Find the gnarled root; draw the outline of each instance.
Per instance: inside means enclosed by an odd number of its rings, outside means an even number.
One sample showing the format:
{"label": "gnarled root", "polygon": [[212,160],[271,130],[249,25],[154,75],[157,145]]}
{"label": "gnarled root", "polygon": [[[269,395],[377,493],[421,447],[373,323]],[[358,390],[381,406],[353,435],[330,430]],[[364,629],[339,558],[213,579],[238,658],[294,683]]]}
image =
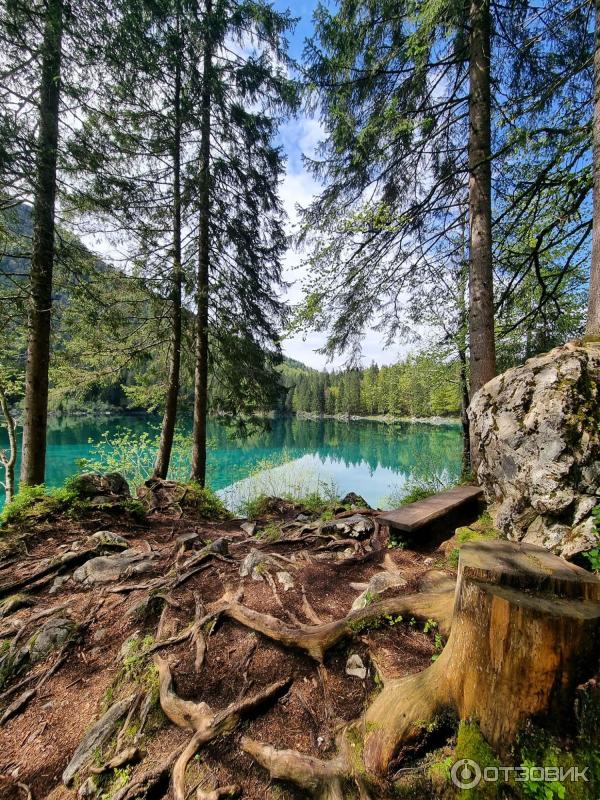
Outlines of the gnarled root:
{"label": "gnarled root", "polygon": [[289,680],[281,680],[273,683],[251,696],[232,703],[223,710],[214,712],[205,702],[195,702],[182,699],[173,690],[171,670],[166,660],[155,655],[154,662],[159,674],[159,687],[161,707],[168,718],[180,727],[194,731],[193,736],[175,761],[172,778],[173,784],[173,792],[175,800],[185,800],[186,795],[185,784],[185,773],[188,764],[199,748],[218,737],[232,732],[242,717],[255,709],[268,700],[280,694],[289,684]]}
{"label": "gnarled root", "polygon": [[[383,777],[401,746],[422,736],[425,726],[447,708],[457,713],[460,719],[476,718],[487,741],[500,752],[508,748],[527,720],[542,713],[548,716],[550,728],[553,720],[568,721],[578,683],[598,666],[595,645],[600,634],[600,581],[538,547],[504,542],[477,542],[462,547],[451,635],[439,659],[421,673],[386,682],[382,691],[359,720],[348,727],[339,738],[339,756],[331,762],[323,762],[289,751],[279,751],[244,739],[243,748],[271,772],[271,776],[294,781],[320,798],[337,796],[322,793],[330,775],[355,777],[358,782],[366,776]],[[364,745],[356,749],[356,738]]]}
{"label": "gnarled root", "polygon": [[243,605],[236,599],[226,595],[213,606],[214,610],[267,637],[284,645],[303,650],[318,662],[322,662],[325,653],[342,639],[368,626],[370,621],[374,621],[386,615],[411,615],[420,619],[435,618],[442,634],[447,635],[450,627],[454,597],[454,590],[440,592],[422,593],[388,598],[351,612],[344,618],[319,625],[300,625],[293,627],[287,625],[277,618],[254,610]]}
{"label": "gnarled root", "polygon": [[342,785],[342,780],[347,770],[342,758],[327,761],[304,755],[292,750],[278,750],[268,745],[264,745],[247,737],[243,737],[241,741],[241,747],[269,772],[272,778],[288,780],[308,791],[320,800],[343,800]]}

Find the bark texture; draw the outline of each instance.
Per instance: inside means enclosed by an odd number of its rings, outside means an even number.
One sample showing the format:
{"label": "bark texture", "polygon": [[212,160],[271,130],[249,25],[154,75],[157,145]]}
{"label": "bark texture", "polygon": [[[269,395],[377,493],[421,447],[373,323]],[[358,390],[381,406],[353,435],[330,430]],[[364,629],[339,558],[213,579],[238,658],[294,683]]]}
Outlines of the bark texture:
{"label": "bark texture", "polygon": [[182,332],[182,307],[181,224],[181,73],[181,49],[182,45],[178,18],[177,23],[178,35],[174,82],[174,98],[173,102],[174,118],[173,143],[173,248],[171,304],[171,336],[167,394],[158,451],[154,471],[154,477],[165,479],[168,473],[176,424],[180,379]]}
{"label": "bark texture", "polygon": [[4,482],[5,494],[5,500],[8,504],[12,499],[14,492],[15,465],[17,456],[17,444],[15,422],[11,412],[6,394],[2,386],[0,384],[0,407],[7,430],[8,440],[8,451],[0,450],[0,462],[4,468],[5,474]]}
{"label": "bark texture", "polygon": [[490,17],[489,0],[471,0],[470,15],[471,32],[470,39],[470,63],[469,72],[470,84],[469,107],[470,132],[469,139],[469,208],[470,230],[470,265],[469,286],[470,308],[469,331],[471,370],[471,396],[495,375],[495,352],[491,221],[491,134],[490,111]]}
{"label": "bark texture", "polygon": [[[207,32],[204,53],[201,122],[200,170],[199,181],[199,243],[196,297],[196,361],[195,365],[192,464],[192,478],[204,487],[206,478],[206,433],[208,406],[208,343],[210,234],[210,146],[211,124],[211,97],[212,43]],[[207,31],[210,31],[212,4],[211,0],[207,0],[205,14]]]}
{"label": "bark texture", "polygon": [[63,25],[63,0],[48,0],[45,12],[41,67],[39,131],[36,159],[36,179],[34,193],[32,253],[30,271],[30,296],[28,316],[28,341],[26,371],[21,472],[20,476],[22,485],[42,484],[45,478],[45,469],[51,322],[53,269],[55,246],[55,209],[60,87],[62,29]]}
{"label": "bark texture", "polygon": [[591,337],[600,337],[600,0],[595,0],[595,42],[594,65],[594,99],[593,122],[593,227],[592,250],[586,334]]}

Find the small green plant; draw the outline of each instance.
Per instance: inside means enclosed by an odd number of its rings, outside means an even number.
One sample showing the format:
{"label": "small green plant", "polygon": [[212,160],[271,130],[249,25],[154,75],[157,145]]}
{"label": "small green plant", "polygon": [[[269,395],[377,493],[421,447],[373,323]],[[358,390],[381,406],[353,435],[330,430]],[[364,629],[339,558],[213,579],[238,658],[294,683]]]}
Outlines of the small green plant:
{"label": "small green plant", "polygon": [[[104,431],[99,441],[89,440],[89,444],[92,445],[90,458],[79,460],[79,466],[82,471],[91,471],[103,474],[117,472],[123,475],[131,487],[138,487],[153,474],[155,460],[160,438],[160,431],[156,428],[147,430],[140,434],[126,428],[120,428],[115,432]],[[189,476],[191,464],[190,458],[191,442],[190,435],[182,432],[175,432],[169,470],[169,478],[176,481],[186,482]]]}
{"label": "small green plant", "polygon": [[256,538],[263,541],[270,541],[268,542],[278,541],[281,537],[281,529],[277,524],[273,523],[269,523],[258,531],[256,535]]}
{"label": "small green plant", "polygon": [[433,468],[425,471],[420,476],[413,475],[400,487],[392,492],[388,497],[384,498],[384,504],[393,507],[403,506],[426,498],[447,489],[456,484],[456,480],[445,473],[441,474]]}
{"label": "small green plant", "polygon": [[388,549],[393,549],[404,550],[406,546],[406,542],[400,538],[400,536],[396,533],[390,533],[389,540],[387,546]]}
{"label": "small green plant", "polygon": [[431,631],[437,628],[437,623],[434,619],[428,618],[424,624],[423,633],[427,634]]}
{"label": "small green plant", "polygon": [[0,524],[4,525],[11,524],[20,524],[28,519],[45,517],[64,510],[76,501],[77,495],[73,490],[65,486],[48,490],[43,484],[34,486],[24,486],[4,508],[0,514]]}
{"label": "small green plant", "polygon": [[384,615],[384,618],[388,625],[392,627],[397,624],[403,623],[403,617],[400,615],[395,616],[389,613]]}
{"label": "small green plant", "polygon": [[[536,800],[563,800],[566,795],[566,789],[564,785],[558,781],[540,781],[526,780],[521,784],[524,797]],[[529,769],[533,767],[537,766],[534,762],[526,759],[521,766]]]}
{"label": "small green plant", "polygon": [[203,487],[199,484],[195,482],[186,484],[186,493],[181,502],[186,506],[191,507],[195,510],[202,519],[213,520],[223,520],[230,519],[232,516],[225,506],[222,500],[213,490],[208,487]]}
{"label": "small green plant", "polygon": [[584,558],[588,561],[589,565],[589,569],[596,572],[600,572],[600,547],[596,547],[583,553]]}

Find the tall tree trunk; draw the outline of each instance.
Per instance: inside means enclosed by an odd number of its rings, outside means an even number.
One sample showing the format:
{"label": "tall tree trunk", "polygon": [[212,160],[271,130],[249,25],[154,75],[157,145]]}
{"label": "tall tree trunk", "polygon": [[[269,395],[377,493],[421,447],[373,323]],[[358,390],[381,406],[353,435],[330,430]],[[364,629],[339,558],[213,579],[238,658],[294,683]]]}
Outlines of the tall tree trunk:
{"label": "tall tree trunk", "polygon": [[[470,131],[469,138],[469,206],[470,230],[469,307],[470,391],[471,397],[495,375],[496,363],[495,358],[491,217],[491,133],[490,52],[491,29],[489,0],[471,0],[470,17],[470,62],[469,71],[470,83],[469,106]],[[471,436],[470,446],[472,467],[475,471],[479,462],[477,441]]]}
{"label": "tall tree trunk", "polygon": [[466,296],[467,287],[469,279],[469,263],[467,253],[467,211],[466,208],[461,221],[461,233],[462,255],[458,279],[458,289],[457,293],[458,307],[458,329],[456,340],[459,363],[459,384],[461,403],[461,416],[462,442],[463,446],[461,464],[461,478],[465,480],[470,479],[472,470],[470,438],[470,424],[467,412],[470,400],[469,391],[469,379],[467,359],[468,341],[468,327],[469,323]]}
{"label": "tall tree trunk", "polygon": [[55,207],[62,35],[63,21],[63,0],[48,0],[44,27],[40,91],[39,131],[36,161],[36,181],[34,193],[32,253],[30,271],[31,286],[28,319],[28,334],[21,472],[21,485],[33,485],[44,483],[45,471],[51,320],[53,266],[55,247]]}
{"label": "tall tree trunk", "polygon": [[466,349],[460,346],[458,351],[460,367],[460,376],[461,414],[462,441],[463,445],[461,465],[461,478],[465,480],[470,478],[471,473],[470,425],[467,411],[470,399],[469,396],[467,366],[467,360]]}
{"label": "tall tree trunk", "polygon": [[154,469],[154,477],[166,479],[168,473],[176,424],[180,379],[182,322],[181,213],[181,55],[180,22],[178,14],[177,29],[178,33],[174,89],[173,184],[173,250],[171,308],[171,345],[167,394],[158,451]]}
{"label": "tall tree trunk", "polygon": [[4,466],[5,478],[4,482],[5,492],[5,498],[6,504],[10,502],[14,495],[14,488],[15,466],[17,454],[17,444],[15,422],[10,410],[8,399],[3,387],[0,384],[0,405],[7,429],[9,444],[8,452],[0,451],[0,462]]}
{"label": "tall tree trunk", "polygon": [[470,125],[469,148],[469,205],[470,227],[470,273],[469,277],[470,319],[471,396],[495,375],[495,354],[491,222],[491,160],[490,83],[490,17],[489,0],[471,0],[470,22],[471,26],[469,75],[470,79],[469,111]]}
{"label": "tall tree trunk", "polygon": [[594,102],[593,125],[593,224],[592,255],[589,290],[586,336],[591,337],[600,337],[600,0],[595,0],[595,41],[594,64]]}
{"label": "tall tree trunk", "polygon": [[206,439],[208,400],[208,322],[209,300],[209,235],[210,213],[210,144],[211,122],[211,85],[212,57],[210,35],[212,4],[211,0],[206,0],[206,33],[203,66],[203,83],[201,105],[201,131],[199,193],[199,242],[196,296],[197,315],[196,326],[196,358],[195,365],[192,464],[191,478],[204,487],[206,478]]}

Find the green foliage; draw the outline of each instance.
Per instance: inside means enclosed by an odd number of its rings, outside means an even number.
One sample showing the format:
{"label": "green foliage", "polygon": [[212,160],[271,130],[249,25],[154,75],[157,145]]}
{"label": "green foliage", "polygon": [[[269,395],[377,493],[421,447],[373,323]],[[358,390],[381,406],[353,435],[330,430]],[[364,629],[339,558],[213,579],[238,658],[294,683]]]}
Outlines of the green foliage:
{"label": "green foliage", "polygon": [[525,800],[563,800],[589,800],[589,798],[599,796],[600,786],[600,756],[596,747],[585,741],[577,741],[567,749],[563,743],[540,728],[532,728],[519,738],[516,749],[520,765],[528,767],[537,766],[562,768],[566,773],[572,768],[587,769],[586,776],[587,780],[572,780],[573,775],[568,775],[562,783],[556,780],[548,781],[529,781],[517,784],[521,788]]}
{"label": "green foliage", "polygon": [[492,518],[486,510],[475,522],[468,526],[458,528],[455,533],[454,539],[458,546],[452,550],[448,558],[449,565],[456,569],[458,565],[461,545],[471,541],[492,540],[501,538],[500,532],[494,527]]}
{"label": "green foliage", "polygon": [[375,364],[363,369],[355,369],[326,373],[284,362],[280,369],[283,384],[287,389],[285,408],[289,411],[319,415],[335,415],[386,416],[402,418],[441,416],[458,416],[460,409],[459,385],[457,364],[438,357],[435,353],[421,353],[389,366],[379,367]]}
{"label": "green foliage", "polygon": [[[78,462],[82,471],[91,471],[103,474],[114,472],[120,473],[132,487],[138,487],[152,475],[160,436],[159,431],[151,429],[138,433],[126,428],[121,428],[113,433],[105,431],[98,442],[92,442],[91,456]],[[185,483],[190,474],[191,456],[191,436],[177,431],[174,438],[168,478]]]}
{"label": "green foliage", "polygon": [[5,506],[0,513],[0,525],[21,524],[30,519],[40,519],[65,510],[77,500],[77,494],[67,486],[49,490],[43,485],[22,487],[18,493],[13,497],[12,501]]}
{"label": "green foliage", "polygon": [[401,487],[390,494],[384,501],[386,505],[393,508],[408,505],[436,494],[455,485],[453,480],[447,474],[441,474],[423,464],[422,470],[420,475],[409,478]]}
{"label": "green foliage", "polygon": [[596,572],[600,571],[600,547],[597,547],[583,553],[584,558],[588,561],[590,569]]}
{"label": "green foliage", "polygon": [[195,482],[185,484],[186,492],[181,502],[182,505],[193,508],[200,518],[210,520],[224,520],[232,518],[232,514],[228,511],[223,502],[216,494],[213,490],[208,487],[203,487]]}
{"label": "green foliage", "polygon": [[328,512],[336,503],[339,493],[333,481],[324,478],[315,470],[310,468],[299,469],[288,452],[284,449],[278,457],[260,461],[254,468],[249,477],[237,483],[226,496],[227,505],[252,520],[259,518],[266,513],[270,498],[279,498],[294,504],[307,513],[317,515]]}
{"label": "green foliage", "polygon": [[272,522],[266,525],[259,530],[256,534],[256,538],[262,541],[278,541],[281,537],[281,530],[280,526]]}

